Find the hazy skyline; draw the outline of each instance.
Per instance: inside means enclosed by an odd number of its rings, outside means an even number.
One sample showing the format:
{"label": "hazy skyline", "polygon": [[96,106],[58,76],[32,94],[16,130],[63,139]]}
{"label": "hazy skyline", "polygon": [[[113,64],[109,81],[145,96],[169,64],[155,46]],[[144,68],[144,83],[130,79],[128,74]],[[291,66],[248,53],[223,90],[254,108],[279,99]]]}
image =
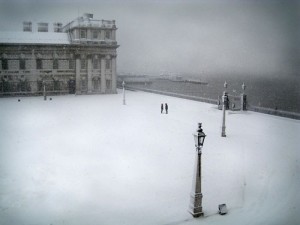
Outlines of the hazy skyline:
{"label": "hazy skyline", "polygon": [[117,40],[119,44],[117,63],[118,72],[134,72],[157,73],[164,71],[168,71],[180,73],[207,74],[244,74],[263,75],[274,74],[291,75],[299,74],[300,37],[299,32],[300,28],[299,1],[178,1],[95,1],[91,0],[83,1],[34,1],[0,0],[0,31],[22,31],[22,21],[45,22],[61,22],[65,24],[86,12],[93,13],[95,19],[115,19],[117,27]]}

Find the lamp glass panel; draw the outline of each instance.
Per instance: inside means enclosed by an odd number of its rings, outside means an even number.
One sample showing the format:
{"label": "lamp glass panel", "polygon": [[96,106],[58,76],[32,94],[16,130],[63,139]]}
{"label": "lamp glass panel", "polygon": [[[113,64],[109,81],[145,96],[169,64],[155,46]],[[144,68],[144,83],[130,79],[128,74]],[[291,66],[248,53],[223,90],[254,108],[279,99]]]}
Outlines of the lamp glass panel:
{"label": "lamp glass panel", "polygon": [[200,136],[200,144],[202,147],[204,142],[205,136],[204,135],[202,136]]}
{"label": "lamp glass panel", "polygon": [[198,146],[198,134],[196,132],[194,135],[195,146]]}

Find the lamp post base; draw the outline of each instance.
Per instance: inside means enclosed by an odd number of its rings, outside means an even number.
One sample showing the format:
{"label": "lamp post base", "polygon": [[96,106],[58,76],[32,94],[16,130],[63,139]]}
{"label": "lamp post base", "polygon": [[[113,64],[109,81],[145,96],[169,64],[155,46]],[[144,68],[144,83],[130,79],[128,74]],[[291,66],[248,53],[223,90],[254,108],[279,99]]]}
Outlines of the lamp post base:
{"label": "lamp post base", "polygon": [[221,137],[226,137],[225,127],[223,126],[222,125],[222,130]]}
{"label": "lamp post base", "polygon": [[191,194],[191,200],[190,202],[189,213],[192,214],[193,217],[197,217],[204,216],[204,214],[202,210],[202,199],[203,195],[200,193],[193,193],[195,194]]}
{"label": "lamp post base", "polygon": [[204,216],[204,214],[202,210],[202,207],[198,207],[200,208],[191,208],[189,211],[189,212],[194,218],[198,218],[199,217]]}

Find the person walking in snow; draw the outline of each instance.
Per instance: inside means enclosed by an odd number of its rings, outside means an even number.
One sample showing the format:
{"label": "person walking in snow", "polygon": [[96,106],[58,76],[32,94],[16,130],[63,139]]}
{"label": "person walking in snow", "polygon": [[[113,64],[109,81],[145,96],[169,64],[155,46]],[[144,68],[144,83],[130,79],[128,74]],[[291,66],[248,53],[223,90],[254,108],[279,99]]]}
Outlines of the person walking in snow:
{"label": "person walking in snow", "polygon": [[168,104],[166,102],[165,105],[166,114],[168,114]]}
{"label": "person walking in snow", "polygon": [[162,102],[161,107],[161,113],[163,113],[164,107]]}

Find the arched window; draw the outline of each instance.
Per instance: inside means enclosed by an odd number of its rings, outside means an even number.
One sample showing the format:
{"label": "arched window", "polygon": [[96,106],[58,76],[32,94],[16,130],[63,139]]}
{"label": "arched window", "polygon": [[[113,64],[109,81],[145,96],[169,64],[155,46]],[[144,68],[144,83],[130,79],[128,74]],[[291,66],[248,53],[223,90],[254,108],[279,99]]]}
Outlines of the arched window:
{"label": "arched window", "polygon": [[111,67],[111,60],[107,59],[106,60],[106,69],[110,69]]}
{"label": "arched window", "polygon": [[87,30],[80,30],[80,38],[87,38],[86,31]]}
{"label": "arched window", "polygon": [[21,70],[25,70],[26,69],[25,60],[26,59],[20,59],[19,64],[19,69]]}
{"label": "arched window", "polygon": [[36,62],[36,68],[38,69],[42,69],[42,59],[37,59]]}

